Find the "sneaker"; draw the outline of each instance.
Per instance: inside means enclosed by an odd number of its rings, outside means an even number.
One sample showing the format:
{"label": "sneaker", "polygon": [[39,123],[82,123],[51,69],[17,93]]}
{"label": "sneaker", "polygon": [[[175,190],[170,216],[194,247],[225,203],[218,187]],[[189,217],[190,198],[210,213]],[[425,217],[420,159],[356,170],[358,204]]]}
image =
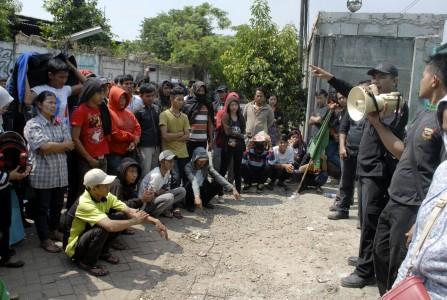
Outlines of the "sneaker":
{"label": "sneaker", "polygon": [[358,263],[358,259],[360,259],[356,256],[352,256],[348,257],[347,261],[349,266],[352,266],[356,267]]}
{"label": "sneaker", "polygon": [[50,253],[57,253],[62,251],[62,249],[54,243],[51,239],[46,239],[48,240],[43,241],[40,243],[40,247],[44,249],[46,251]]}
{"label": "sneaker", "polygon": [[273,182],[270,182],[264,186],[271,191],[274,189],[274,183]]}
{"label": "sneaker", "polygon": [[362,288],[368,285],[373,285],[376,283],[376,279],[373,277],[365,278],[361,277],[355,273],[351,273],[350,275],[341,279],[341,286],[349,288]]}
{"label": "sneaker", "polygon": [[334,211],[336,212],[332,212],[328,215],[328,219],[332,220],[349,219],[349,212],[345,211]]}
{"label": "sneaker", "polygon": [[262,191],[264,188],[264,184],[261,183],[257,185],[257,189],[258,191]]}

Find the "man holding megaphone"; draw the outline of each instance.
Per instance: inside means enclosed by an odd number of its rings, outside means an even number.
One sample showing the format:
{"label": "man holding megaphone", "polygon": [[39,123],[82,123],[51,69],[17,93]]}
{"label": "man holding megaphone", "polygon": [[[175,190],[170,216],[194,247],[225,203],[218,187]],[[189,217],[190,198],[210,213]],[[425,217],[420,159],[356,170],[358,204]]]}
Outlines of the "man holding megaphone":
{"label": "man holding megaphone", "polygon": [[[397,161],[391,153],[387,151],[375,128],[370,122],[366,120],[359,145],[357,161],[357,173],[360,185],[362,206],[362,220],[360,244],[359,257],[356,263],[356,268],[354,272],[341,280],[341,286],[355,288],[361,288],[375,283],[375,273],[373,262],[373,243],[379,217],[389,198],[387,192]],[[398,78],[398,71],[395,66],[383,63],[371,69],[366,73],[372,77],[372,85],[363,91],[374,101],[375,97],[370,95],[388,94],[392,92],[397,92]],[[408,117],[408,107],[405,103],[395,114],[387,114],[387,105],[376,110],[382,110],[383,116],[381,122],[397,137],[403,138]],[[352,91],[353,86],[337,78],[325,70],[311,65],[313,75],[328,81],[337,91],[346,96]],[[362,99],[354,99],[368,101],[367,96]]]}

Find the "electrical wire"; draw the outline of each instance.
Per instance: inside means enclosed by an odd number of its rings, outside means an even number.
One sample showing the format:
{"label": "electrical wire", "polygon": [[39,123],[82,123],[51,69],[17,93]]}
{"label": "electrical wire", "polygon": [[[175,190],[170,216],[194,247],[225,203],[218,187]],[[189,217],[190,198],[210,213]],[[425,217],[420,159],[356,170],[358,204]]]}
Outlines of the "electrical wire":
{"label": "electrical wire", "polygon": [[406,6],[401,12],[401,13],[405,13],[417,4],[420,0],[415,0],[413,1]]}

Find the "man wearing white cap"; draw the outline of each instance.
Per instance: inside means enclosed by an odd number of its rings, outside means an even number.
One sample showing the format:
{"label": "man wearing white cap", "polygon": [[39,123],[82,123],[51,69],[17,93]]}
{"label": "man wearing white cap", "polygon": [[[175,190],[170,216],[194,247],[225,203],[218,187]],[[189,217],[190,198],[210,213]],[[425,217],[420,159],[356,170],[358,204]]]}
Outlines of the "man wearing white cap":
{"label": "man wearing white cap", "polygon": [[[120,260],[109,252],[109,247],[114,238],[122,231],[134,225],[145,223],[149,223],[155,225],[156,229],[163,238],[168,238],[165,226],[157,219],[151,217],[146,212],[130,208],[115,196],[109,192],[110,184],[115,180],[116,176],[110,176],[100,169],[95,168],[87,172],[84,177],[84,185],[86,189],[79,199],[71,208],[66,217],[64,235],[64,245],[65,253],[70,257],[83,269],[95,276],[103,276],[109,273],[105,267],[97,264],[98,259],[104,260],[112,264],[118,264]],[[116,211],[121,212],[126,216],[121,216],[118,214],[111,214]]]}
{"label": "man wearing white cap", "polygon": [[145,176],[141,182],[139,192],[140,197],[148,190],[152,190],[155,194],[155,199],[144,210],[154,216],[157,216],[162,214],[167,217],[175,217],[181,220],[182,216],[180,211],[176,206],[176,204],[184,200],[186,193],[185,187],[178,187],[171,190],[172,176],[171,172],[174,166],[174,160],[176,157],[174,153],[170,150],[165,150],[159,154],[159,162],[160,166],[155,168]]}

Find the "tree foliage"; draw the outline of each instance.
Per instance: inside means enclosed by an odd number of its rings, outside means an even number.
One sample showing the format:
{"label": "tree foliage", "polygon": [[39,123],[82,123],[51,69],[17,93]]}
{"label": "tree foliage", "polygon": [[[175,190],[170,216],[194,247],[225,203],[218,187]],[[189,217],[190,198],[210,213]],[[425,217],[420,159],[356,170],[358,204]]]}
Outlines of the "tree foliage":
{"label": "tree foliage", "polygon": [[174,9],[170,10],[166,13],[162,13],[152,18],[147,18],[142,22],[141,37],[141,44],[145,51],[154,55],[158,58],[164,61],[174,63],[182,63],[192,65],[195,71],[196,77],[201,78],[208,74],[215,78],[221,76],[221,67],[218,62],[220,55],[232,44],[232,38],[215,34],[214,29],[224,29],[230,27],[230,22],[227,17],[227,13],[206,3],[196,6],[186,6],[181,9]]}
{"label": "tree foliage", "polygon": [[44,8],[53,15],[53,24],[51,25],[42,24],[43,35],[54,40],[62,41],[69,35],[93,27],[99,26],[103,29],[103,33],[79,40],[78,43],[80,44],[92,46],[101,46],[106,47],[110,46],[112,34],[111,32],[111,28],[104,14],[97,6],[97,0],[44,0]]}
{"label": "tree foliage", "polygon": [[7,41],[11,40],[11,34],[10,30],[11,26],[15,21],[15,14],[20,12],[22,6],[20,1],[15,0],[0,0],[0,40]]}
{"label": "tree foliage", "polygon": [[297,126],[302,122],[305,111],[305,94],[301,87],[302,77],[299,64],[299,47],[296,28],[292,25],[287,25],[280,30],[272,21],[270,14],[270,9],[266,0],[255,0],[251,8],[251,15],[250,24],[238,26],[234,46],[228,49],[222,56],[223,73],[228,83],[236,90],[251,99],[257,86],[263,86],[272,94],[277,95],[280,106],[293,126]]}

